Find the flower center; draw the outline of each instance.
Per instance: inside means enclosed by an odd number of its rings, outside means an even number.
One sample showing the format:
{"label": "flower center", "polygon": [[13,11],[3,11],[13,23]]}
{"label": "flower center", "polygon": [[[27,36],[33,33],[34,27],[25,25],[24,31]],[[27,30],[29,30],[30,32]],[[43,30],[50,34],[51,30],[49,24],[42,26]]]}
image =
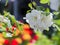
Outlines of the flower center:
{"label": "flower center", "polygon": [[41,22],[45,22],[46,21],[46,17],[42,17]]}
{"label": "flower center", "polygon": [[38,20],[37,19],[36,15],[35,17],[34,15],[34,21]]}

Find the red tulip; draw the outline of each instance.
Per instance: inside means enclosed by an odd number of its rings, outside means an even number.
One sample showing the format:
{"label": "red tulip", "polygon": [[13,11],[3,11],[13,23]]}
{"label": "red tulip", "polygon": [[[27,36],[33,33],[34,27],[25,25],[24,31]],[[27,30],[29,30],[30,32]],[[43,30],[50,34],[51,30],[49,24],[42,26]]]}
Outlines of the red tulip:
{"label": "red tulip", "polygon": [[13,40],[12,41],[11,45],[18,45],[18,43],[15,39]]}
{"label": "red tulip", "polygon": [[27,29],[23,31],[25,31],[25,32],[31,35],[33,34],[33,31],[29,29],[28,31]]}
{"label": "red tulip", "polygon": [[9,45],[9,40],[6,39],[4,43],[5,45]]}
{"label": "red tulip", "polygon": [[38,36],[36,35],[34,35],[33,39],[36,40],[38,40]]}

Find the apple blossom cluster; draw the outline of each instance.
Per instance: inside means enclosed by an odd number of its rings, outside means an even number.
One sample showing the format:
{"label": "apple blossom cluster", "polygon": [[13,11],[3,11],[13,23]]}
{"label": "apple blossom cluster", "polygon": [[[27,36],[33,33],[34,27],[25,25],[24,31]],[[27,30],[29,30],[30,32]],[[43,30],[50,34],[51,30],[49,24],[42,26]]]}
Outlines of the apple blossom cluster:
{"label": "apple blossom cluster", "polygon": [[42,11],[34,10],[33,10],[29,13],[27,13],[25,18],[28,24],[29,23],[31,25],[29,26],[35,30],[39,30],[42,31],[46,29],[52,25],[53,23],[53,14],[51,13],[50,12],[47,16],[47,13]]}

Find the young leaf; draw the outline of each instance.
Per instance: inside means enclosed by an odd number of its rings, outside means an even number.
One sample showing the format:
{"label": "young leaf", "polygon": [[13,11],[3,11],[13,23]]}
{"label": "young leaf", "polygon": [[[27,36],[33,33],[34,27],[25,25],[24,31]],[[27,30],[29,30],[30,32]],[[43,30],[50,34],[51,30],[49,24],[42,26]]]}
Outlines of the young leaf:
{"label": "young leaf", "polygon": [[32,9],[34,9],[31,2],[30,4],[29,2],[28,6]]}
{"label": "young leaf", "polygon": [[58,31],[60,31],[60,27],[58,25],[54,24],[52,25],[57,28]]}
{"label": "young leaf", "polygon": [[55,24],[60,25],[60,19],[56,20],[54,20]]}
{"label": "young leaf", "polygon": [[35,6],[37,5],[36,2],[33,1],[32,3],[34,7]]}
{"label": "young leaf", "polygon": [[40,3],[44,4],[49,3],[49,0],[40,0]]}

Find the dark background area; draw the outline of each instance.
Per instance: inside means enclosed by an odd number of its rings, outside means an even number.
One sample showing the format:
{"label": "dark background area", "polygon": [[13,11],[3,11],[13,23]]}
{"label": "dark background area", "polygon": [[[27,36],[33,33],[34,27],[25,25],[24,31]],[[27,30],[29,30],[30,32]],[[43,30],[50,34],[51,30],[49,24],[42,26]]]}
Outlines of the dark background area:
{"label": "dark background area", "polygon": [[31,1],[35,1],[36,2],[38,6],[44,6],[42,7],[47,8],[47,6],[50,10],[52,12],[51,8],[49,8],[51,7],[46,4],[42,4],[38,1],[40,0],[17,0],[13,1],[9,0],[7,6],[5,6],[6,0],[2,0],[1,2],[0,0],[0,13],[3,13],[4,8],[8,11],[13,15],[14,15],[17,20],[23,20],[23,17],[25,17],[27,10],[31,9],[28,7],[28,3],[33,2]]}

